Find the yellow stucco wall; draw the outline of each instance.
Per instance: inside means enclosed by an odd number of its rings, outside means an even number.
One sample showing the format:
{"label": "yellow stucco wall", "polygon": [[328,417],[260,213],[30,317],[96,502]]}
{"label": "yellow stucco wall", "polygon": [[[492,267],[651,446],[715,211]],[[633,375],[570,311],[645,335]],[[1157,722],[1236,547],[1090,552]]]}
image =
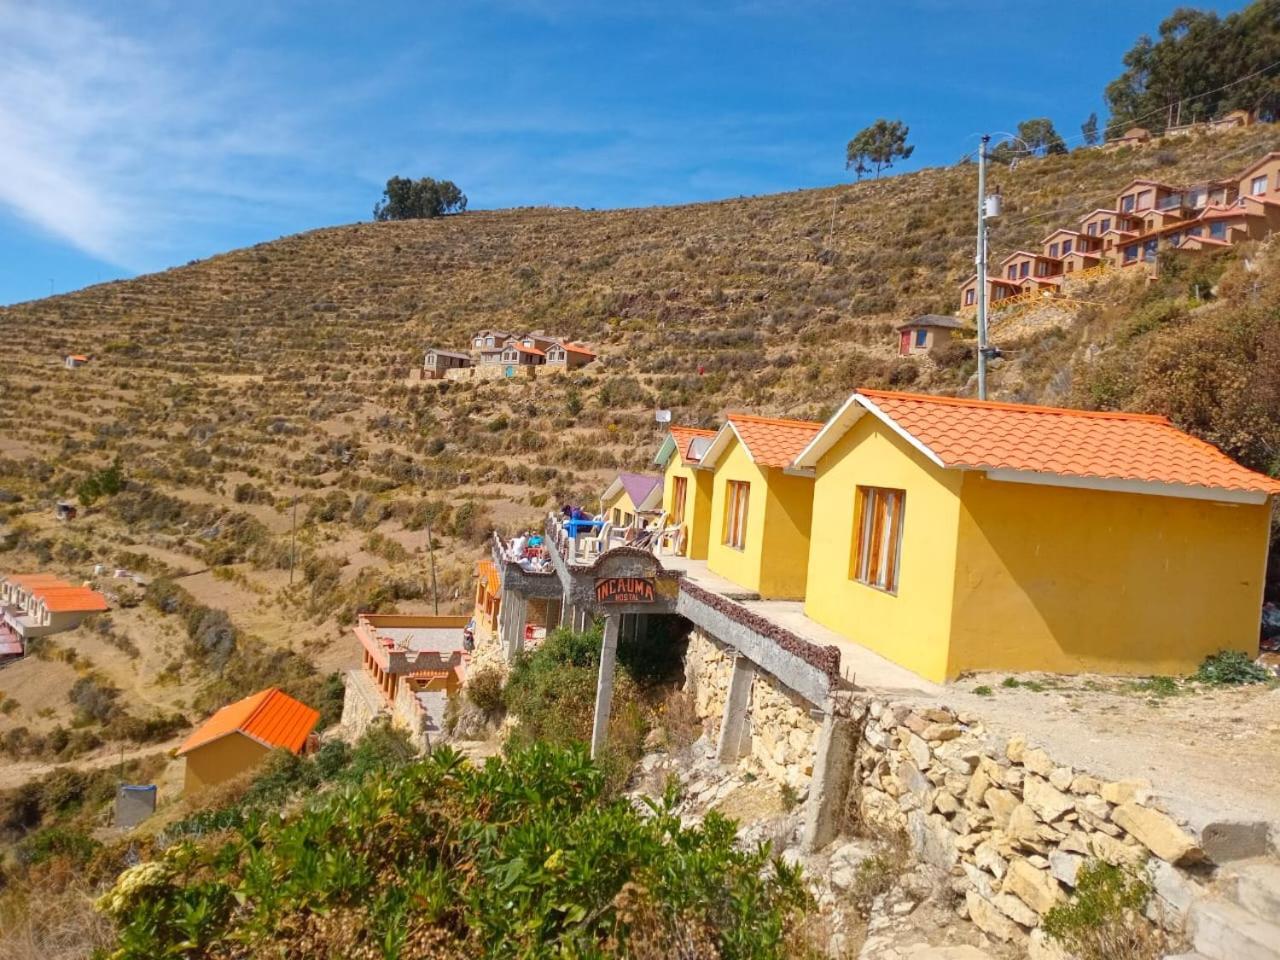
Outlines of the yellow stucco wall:
{"label": "yellow stucco wall", "polygon": [[680,453],[674,451],[668,461],[664,473],[663,509],[667,512],[669,525],[676,511],[674,499],[674,482],[676,477],[684,477],[686,481],[685,511],[686,541],[686,555],[692,559],[703,560],[707,558],[708,542],[710,531],[713,476],[710,471],[695,469],[684,461]]}
{"label": "yellow stucco wall", "polygon": [[186,754],[184,793],[191,794],[223,782],[260,763],[270,751],[261,744],[238,733],[233,732],[193,750]]}
{"label": "yellow stucco wall", "polygon": [[[814,486],[812,532],[810,542],[805,610],[810,618],[933,681],[946,678],[961,474],[937,468],[876,419],[867,414],[820,461]],[[898,591],[893,595],[851,579],[857,488],[859,484],[905,490]]]}
{"label": "yellow stucco wall", "polygon": [[768,495],[765,513],[763,560],[759,589],[762,598],[803,599],[806,590],[812,516],[814,482],[813,478],[789,475],[777,468],[768,468],[763,471],[766,479]]}
{"label": "yellow stucco wall", "polygon": [[[737,439],[732,439],[728,448],[715,465],[712,483],[707,560],[709,570],[765,598],[780,599],[798,599],[804,597],[812,510],[813,481],[809,478],[788,476],[778,469],[757,467]],[[725,510],[728,481],[747,482],[750,486],[745,546],[740,550],[725,545]]]}
{"label": "yellow stucco wall", "polygon": [[[634,519],[636,509],[625,489],[621,487],[612,498],[604,500],[602,504],[602,514],[605,520],[616,527],[630,525],[629,517]],[[623,515],[621,525],[616,521],[614,515],[615,509],[620,509]]]}
{"label": "yellow stucco wall", "polygon": [[[759,591],[763,536],[764,508],[767,502],[765,478],[736,439],[732,439],[727,450],[716,463],[713,476],[711,514],[707,562],[711,571],[750,591]],[[724,545],[727,484],[729,480],[747,482],[750,486],[745,547],[741,550]]]}
{"label": "yellow stucco wall", "polygon": [[1268,505],[1238,505],[1177,498],[1008,483],[971,473],[964,475],[954,587],[952,639],[947,675],[978,669],[1155,674],[1193,673],[1205,656],[1223,649],[1256,650],[1270,518]]}

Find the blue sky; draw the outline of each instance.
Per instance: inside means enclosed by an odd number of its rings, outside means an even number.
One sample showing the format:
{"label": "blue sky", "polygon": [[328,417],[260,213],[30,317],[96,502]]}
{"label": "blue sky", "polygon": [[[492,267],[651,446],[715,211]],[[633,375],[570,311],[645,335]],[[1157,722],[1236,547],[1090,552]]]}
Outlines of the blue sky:
{"label": "blue sky", "polygon": [[[844,180],[843,144],[877,116],[908,122],[916,153],[901,169],[950,163],[974,147],[980,130],[1010,130],[1023,118],[1049,115],[1068,139],[1092,110],[1103,116],[1102,89],[1120,70],[1122,53],[1178,5],[1174,2],[1086,0],[1071,7],[1012,0],[742,0],[722,3],[543,0],[423,2],[245,2],[0,0],[0,304],[154,270],[314,227],[367,219],[388,175],[453,178],[477,209],[546,204],[603,207],[677,203],[832,184]],[[1200,4],[1226,13],[1244,2]]]}

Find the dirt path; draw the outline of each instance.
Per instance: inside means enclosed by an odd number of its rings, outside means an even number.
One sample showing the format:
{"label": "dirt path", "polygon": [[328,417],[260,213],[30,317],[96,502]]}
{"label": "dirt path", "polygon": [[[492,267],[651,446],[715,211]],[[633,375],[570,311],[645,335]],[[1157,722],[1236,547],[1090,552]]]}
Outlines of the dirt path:
{"label": "dirt path", "polygon": [[[1259,685],[1236,688],[1195,688],[1173,696],[1157,696],[1127,681],[1104,678],[1018,676],[1019,687],[1003,687],[1006,674],[978,675],[953,685],[939,698],[953,707],[978,714],[988,728],[1005,735],[1021,732],[1061,763],[1114,779],[1147,777],[1169,810],[1198,828],[1216,819],[1268,820],[1280,829],[1280,691]],[[971,691],[984,685],[993,692],[979,696]]]}
{"label": "dirt path", "polygon": [[118,750],[93,753],[68,762],[28,761],[9,761],[0,766],[0,789],[9,789],[42,776],[59,767],[70,767],[88,770],[94,770],[118,765],[122,760],[129,761],[168,752],[177,748],[185,738],[184,734],[163,742],[127,750],[123,754]]}

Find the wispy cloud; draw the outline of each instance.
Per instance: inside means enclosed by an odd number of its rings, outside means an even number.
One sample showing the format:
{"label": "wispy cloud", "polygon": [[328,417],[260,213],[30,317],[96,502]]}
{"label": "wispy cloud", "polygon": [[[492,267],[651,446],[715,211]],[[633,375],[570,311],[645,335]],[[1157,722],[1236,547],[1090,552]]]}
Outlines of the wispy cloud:
{"label": "wispy cloud", "polygon": [[297,202],[291,190],[242,176],[245,169],[301,150],[291,117],[262,109],[262,95],[231,69],[196,70],[191,62],[200,51],[127,34],[89,15],[53,6],[0,2],[0,164],[0,202],[22,219],[100,260],[128,269],[147,269],[166,261],[176,235],[187,225],[229,215],[255,216],[255,210]]}

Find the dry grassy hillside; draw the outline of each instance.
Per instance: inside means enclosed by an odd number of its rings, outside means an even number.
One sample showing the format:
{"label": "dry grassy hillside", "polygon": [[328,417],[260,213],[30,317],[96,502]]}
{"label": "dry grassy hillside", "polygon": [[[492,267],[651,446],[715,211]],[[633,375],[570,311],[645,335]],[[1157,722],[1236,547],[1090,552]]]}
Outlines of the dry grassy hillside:
{"label": "dry grassy hillside", "polygon": [[[9,348],[0,376],[0,570],[48,568],[83,579],[97,562],[175,581],[183,592],[144,600],[107,578],[119,609],[57,642],[64,651],[0,670],[0,735],[15,755],[31,757],[78,750],[48,736],[61,724],[123,737],[110,712],[69,703],[64,691],[79,677],[121,692],[116,702],[135,716],[176,709],[192,715],[252,684],[279,677],[297,685],[354,658],[343,631],[357,608],[429,608],[427,527],[435,534],[441,609],[466,604],[469,572],[488,529],[525,523],[567,497],[590,503],[611,470],[644,465],[655,449],[654,407],[671,407],[677,422],[708,423],[729,406],[795,416],[823,417],[856,384],[967,390],[973,359],[962,349],[930,361],[898,360],[890,324],[920,312],[952,312],[958,282],[972,272],[975,168],[958,166],[832,188],[679,207],[601,212],[547,208],[473,213],[439,220],[350,225],[280,239],[165,272],[0,310],[0,335]],[[1105,202],[1134,175],[1177,181],[1227,175],[1280,142],[1280,133],[1267,127],[1136,151],[1084,151],[993,171],[1007,206],[992,239],[997,258]],[[1141,292],[1123,284],[1098,291],[1100,306],[1048,333],[1024,330],[1005,338],[1011,360],[995,375],[997,394],[1022,399],[1122,404],[1157,402],[1128,388],[1114,351],[1145,352],[1123,319]],[[469,331],[485,326],[544,329],[594,344],[602,361],[571,378],[477,384],[425,383],[410,378],[427,345],[463,349]],[[52,521],[52,503],[117,458],[128,483],[64,527]],[[92,353],[95,361],[76,372],[60,367],[65,352]],[[1115,372],[1120,387],[1083,370],[1084,363]],[[205,608],[230,612],[230,626],[209,620]],[[294,661],[265,656],[276,649],[297,651]],[[290,547],[295,497],[298,549]]]}

